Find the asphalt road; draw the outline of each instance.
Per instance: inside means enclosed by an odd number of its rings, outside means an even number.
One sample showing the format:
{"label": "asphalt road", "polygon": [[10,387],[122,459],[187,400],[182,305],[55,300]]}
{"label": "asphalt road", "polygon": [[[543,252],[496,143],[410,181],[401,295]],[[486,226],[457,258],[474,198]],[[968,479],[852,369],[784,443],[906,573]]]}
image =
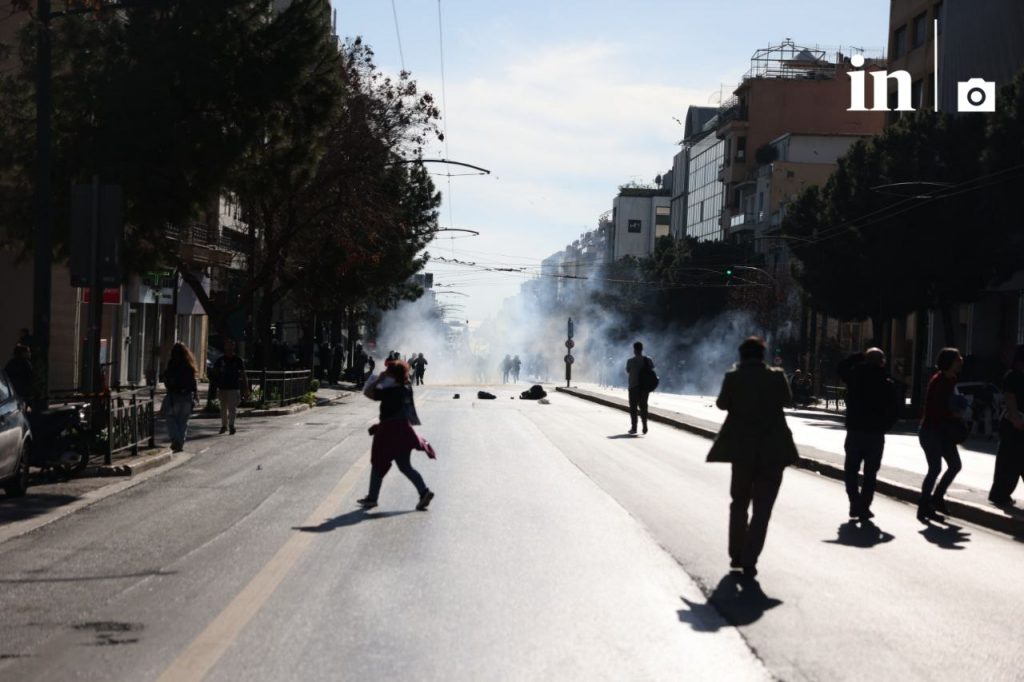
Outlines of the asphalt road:
{"label": "asphalt road", "polygon": [[471,400],[477,388],[426,387],[416,392],[423,433],[439,449],[437,462],[415,453],[413,460],[437,495],[428,512],[415,512],[416,491],[396,470],[387,476],[379,508],[364,514],[353,502],[365,493],[372,403],[362,400],[287,417],[244,421],[237,436],[214,436],[215,423],[196,422],[200,437],[188,444],[197,454],[184,464],[0,547],[0,680],[380,680],[601,679],[613,680],[786,679],[1020,679],[1023,544],[978,528],[919,525],[910,506],[879,498],[875,530],[846,525],[844,493],[838,483],[799,471],[787,471],[756,585],[730,578],[725,550],[728,467],[702,463],[709,442],[656,424],[647,437],[627,438],[623,413],[557,394],[548,405],[509,399],[513,389],[494,388],[498,401]]}

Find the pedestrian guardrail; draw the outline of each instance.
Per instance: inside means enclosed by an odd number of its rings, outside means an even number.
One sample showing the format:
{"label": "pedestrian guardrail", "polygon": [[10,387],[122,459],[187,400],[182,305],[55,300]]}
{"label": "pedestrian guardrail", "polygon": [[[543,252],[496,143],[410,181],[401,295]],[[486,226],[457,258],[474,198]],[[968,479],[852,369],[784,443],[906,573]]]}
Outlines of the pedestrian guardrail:
{"label": "pedestrian guardrail", "polygon": [[825,411],[829,410],[830,403],[833,405],[836,412],[845,412],[846,386],[823,386],[824,392]]}
{"label": "pedestrian guardrail", "polygon": [[133,456],[138,454],[139,446],[155,447],[155,430],[156,408],[155,386],[137,388],[115,389],[98,393],[86,393],[77,389],[51,391],[49,403],[51,408],[58,405],[81,404],[91,431],[94,435],[92,449],[94,454],[103,454],[105,464],[111,465],[113,454],[130,449]]}
{"label": "pedestrian guardrail", "polygon": [[255,374],[258,379],[258,386],[259,394],[252,394],[251,401],[260,404],[276,404],[282,406],[301,401],[309,391],[311,382],[312,374],[311,370],[280,371],[276,370],[262,370]]}

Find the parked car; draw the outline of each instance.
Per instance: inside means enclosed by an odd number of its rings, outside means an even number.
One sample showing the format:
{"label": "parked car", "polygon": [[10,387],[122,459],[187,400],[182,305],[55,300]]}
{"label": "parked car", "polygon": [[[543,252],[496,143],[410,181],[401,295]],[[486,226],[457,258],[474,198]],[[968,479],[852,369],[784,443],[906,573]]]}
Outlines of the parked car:
{"label": "parked car", "polygon": [[32,440],[30,427],[26,415],[26,406],[22,399],[15,393],[5,372],[0,369],[0,484],[9,496],[17,497],[25,494],[28,488],[29,458]]}

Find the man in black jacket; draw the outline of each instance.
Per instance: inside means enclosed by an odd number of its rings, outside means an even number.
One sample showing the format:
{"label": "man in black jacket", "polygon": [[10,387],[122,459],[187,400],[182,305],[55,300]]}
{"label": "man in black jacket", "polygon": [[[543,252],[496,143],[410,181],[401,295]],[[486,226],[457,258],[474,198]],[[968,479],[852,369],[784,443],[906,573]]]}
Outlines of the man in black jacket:
{"label": "man in black jacket", "polygon": [[[853,354],[838,365],[837,372],[847,385],[846,405],[845,482],[850,504],[850,517],[866,521],[874,516],[870,509],[884,448],[884,435],[898,420],[900,397],[896,385],[885,368],[885,354],[881,349],[873,347],[861,354]],[[864,468],[864,486],[858,491],[858,476],[862,463]]]}

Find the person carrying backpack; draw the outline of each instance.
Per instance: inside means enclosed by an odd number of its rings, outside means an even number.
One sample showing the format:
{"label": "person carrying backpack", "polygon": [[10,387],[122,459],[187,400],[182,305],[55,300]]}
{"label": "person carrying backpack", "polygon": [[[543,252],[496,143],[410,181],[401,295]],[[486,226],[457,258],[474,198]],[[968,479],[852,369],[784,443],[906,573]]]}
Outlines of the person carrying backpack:
{"label": "person carrying backpack", "polygon": [[648,399],[650,392],[656,388],[658,381],[657,376],[654,371],[654,360],[643,354],[643,344],[639,340],[633,344],[634,356],[627,361],[626,370],[629,379],[628,390],[631,427],[629,434],[637,434],[638,414],[642,423],[642,430],[645,435],[648,431]]}

